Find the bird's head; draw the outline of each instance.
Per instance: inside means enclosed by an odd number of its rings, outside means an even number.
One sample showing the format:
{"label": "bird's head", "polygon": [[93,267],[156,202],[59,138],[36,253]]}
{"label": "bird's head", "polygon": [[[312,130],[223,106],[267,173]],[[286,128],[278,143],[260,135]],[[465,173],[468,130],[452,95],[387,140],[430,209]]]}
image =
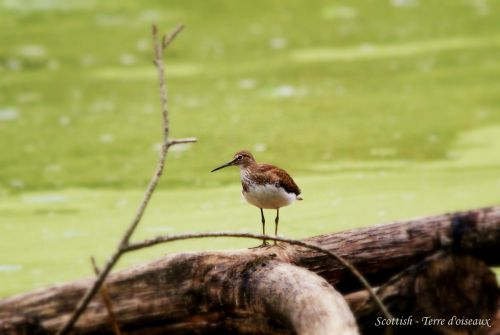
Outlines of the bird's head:
{"label": "bird's head", "polygon": [[211,172],[214,172],[223,168],[230,166],[237,166],[245,168],[254,163],[255,163],[255,160],[253,156],[249,151],[243,150],[238,152],[234,155],[232,160],[212,170]]}

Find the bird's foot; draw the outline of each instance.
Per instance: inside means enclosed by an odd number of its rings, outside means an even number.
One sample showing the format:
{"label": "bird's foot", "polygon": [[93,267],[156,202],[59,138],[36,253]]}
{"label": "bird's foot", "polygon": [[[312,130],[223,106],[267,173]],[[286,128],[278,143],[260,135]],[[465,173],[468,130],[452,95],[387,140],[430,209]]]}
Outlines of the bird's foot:
{"label": "bird's foot", "polygon": [[269,243],[266,241],[262,241],[264,242],[260,245],[255,247],[251,247],[250,249],[268,248],[271,247]]}

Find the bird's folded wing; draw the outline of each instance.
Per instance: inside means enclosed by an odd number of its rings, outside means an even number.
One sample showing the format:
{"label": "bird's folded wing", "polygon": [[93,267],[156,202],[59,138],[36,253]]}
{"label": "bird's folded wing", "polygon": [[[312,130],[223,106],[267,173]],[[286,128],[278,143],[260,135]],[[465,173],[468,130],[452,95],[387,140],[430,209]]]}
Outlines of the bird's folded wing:
{"label": "bird's folded wing", "polygon": [[273,165],[267,164],[260,164],[258,169],[260,173],[267,175],[268,179],[275,183],[277,186],[282,187],[285,191],[289,193],[293,193],[298,196],[301,192],[300,188],[297,185],[289,174],[284,170]]}

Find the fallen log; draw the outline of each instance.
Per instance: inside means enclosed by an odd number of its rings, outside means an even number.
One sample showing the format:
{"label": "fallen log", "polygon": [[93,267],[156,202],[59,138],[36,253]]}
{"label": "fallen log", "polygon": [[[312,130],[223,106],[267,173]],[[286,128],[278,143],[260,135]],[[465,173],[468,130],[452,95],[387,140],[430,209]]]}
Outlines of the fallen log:
{"label": "fallen log", "polygon": [[362,291],[350,294],[345,297],[357,319],[358,325],[364,334],[385,334],[386,323],[395,323],[392,334],[484,334],[490,330],[495,317],[499,295],[495,274],[489,269],[483,261],[468,255],[455,255],[443,253],[439,253],[411,267],[392,278],[377,290],[378,295],[394,316],[393,320],[386,320],[372,301],[366,291]]}
{"label": "fallen log", "polygon": [[[167,330],[171,332],[185,333],[194,327],[207,333],[228,329],[243,333],[289,333],[291,329],[300,329],[298,324],[291,322],[290,312],[275,307],[270,310],[261,308],[268,303],[254,298],[262,295],[264,291],[248,291],[248,274],[259,266],[286,263],[305,268],[303,276],[310,278],[313,274],[304,275],[309,270],[318,274],[343,293],[359,289],[359,283],[338,263],[317,252],[298,247],[277,248],[228,252],[208,252],[175,254],[156,261],[112,274],[107,278],[107,289],[113,303],[115,314],[123,331],[130,333],[153,334]],[[500,207],[487,208],[438,216],[320,236],[308,240],[339,254],[351,262],[376,285],[383,283],[412,264],[419,262],[438,251],[449,253],[471,254],[491,265],[500,265]],[[30,334],[51,334],[66,320],[89,285],[91,280],[81,280],[74,282],[52,287],[5,299],[0,301],[0,330],[14,334],[24,334],[27,329]],[[106,311],[100,299],[95,298],[76,325],[77,333],[110,333]],[[341,325],[349,324],[348,318],[344,312],[338,321]],[[304,286],[309,279],[301,281]]]}
{"label": "fallen log", "polygon": [[[383,283],[412,264],[418,263],[427,257],[439,251],[444,250],[455,253],[469,254],[483,260],[490,266],[500,266],[500,206],[490,207],[398,222],[390,224],[350,230],[343,232],[312,237],[305,240],[319,245],[344,257],[359,269],[374,287]],[[294,264],[308,269],[315,272],[326,279],[344,294],[362,289],[358,282],[347,269],[337,262],[320,253],[300,248],[290,248],[289,261]]]}
{"label": "fallen log", "polygon": [[[177,333],[187,333],[191,330],[200,328],[209,333],[218,333],[222,329],[240,333],[283,333],[292,330],[298,334],[347,334],[358,334],[354,317],[344,299],[324,279],[305,269],[274,260],[276,256],[272,253],[255,257],[255,253],[248,252],[244,254],[200,256],[196,254],[175,255],[157,263],[163,270],[162,274],[136,269],[121,272],[111,276],[106,290],[114,306],[114,311],[123,331],[128,334],[136,332],[142,334]],[[18,297],[5,301],[0,309],[0,328],[17,335],[27,328],[26,323],[36,319],[42,321],[36,326],[37,334],[53,334],[73,309],[88,283],[83,281],[72,285],[51,288],[52,292],[42,291],[35,295]],[[106,310],[99,299],[95,299],[75,327],[77,334],[98,333],[112,333],[108,323]],[[5,311],[5,303],[16,309]],[[250,316],[251,322],[240,322]]]}

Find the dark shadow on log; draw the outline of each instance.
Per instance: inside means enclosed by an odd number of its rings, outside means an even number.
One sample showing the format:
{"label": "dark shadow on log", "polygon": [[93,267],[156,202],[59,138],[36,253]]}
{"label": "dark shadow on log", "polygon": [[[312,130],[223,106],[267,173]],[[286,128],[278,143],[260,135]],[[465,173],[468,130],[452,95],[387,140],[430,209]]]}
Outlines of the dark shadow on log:
{"label": "dark shadow on log", "polygon": [[496,314],[495,319],[493,322],[492,328],[488,331],[485,333],[488,335],[500,335],[500,297],[497,304],[497,310]]}
{"label": "dark shadow on log", "polygon": [[[480,320],[489,319],[491,324],[496,314],[499,295],[495,274],[488,268],[484,262],[471,256],[463,255],[453,255],[440,253],[427,259],[419,264],[411,267],[393,278],[376,291],[394,316],[399,319],[395,322],[407,324],[394,327],[394,334],[484,334],[491,329],[486,326],[481,327],[456,325],[459,321],[452,317]],[[384,326],[376,326],[385,320],[364,290],[345,296],[357,319],[359,326],[364,334],[384,334]],[[454,325],[447,324],[451,319]],[[440,319],[443,321],[432,321]],[[433,322],[437,324],[430,325]]]}

